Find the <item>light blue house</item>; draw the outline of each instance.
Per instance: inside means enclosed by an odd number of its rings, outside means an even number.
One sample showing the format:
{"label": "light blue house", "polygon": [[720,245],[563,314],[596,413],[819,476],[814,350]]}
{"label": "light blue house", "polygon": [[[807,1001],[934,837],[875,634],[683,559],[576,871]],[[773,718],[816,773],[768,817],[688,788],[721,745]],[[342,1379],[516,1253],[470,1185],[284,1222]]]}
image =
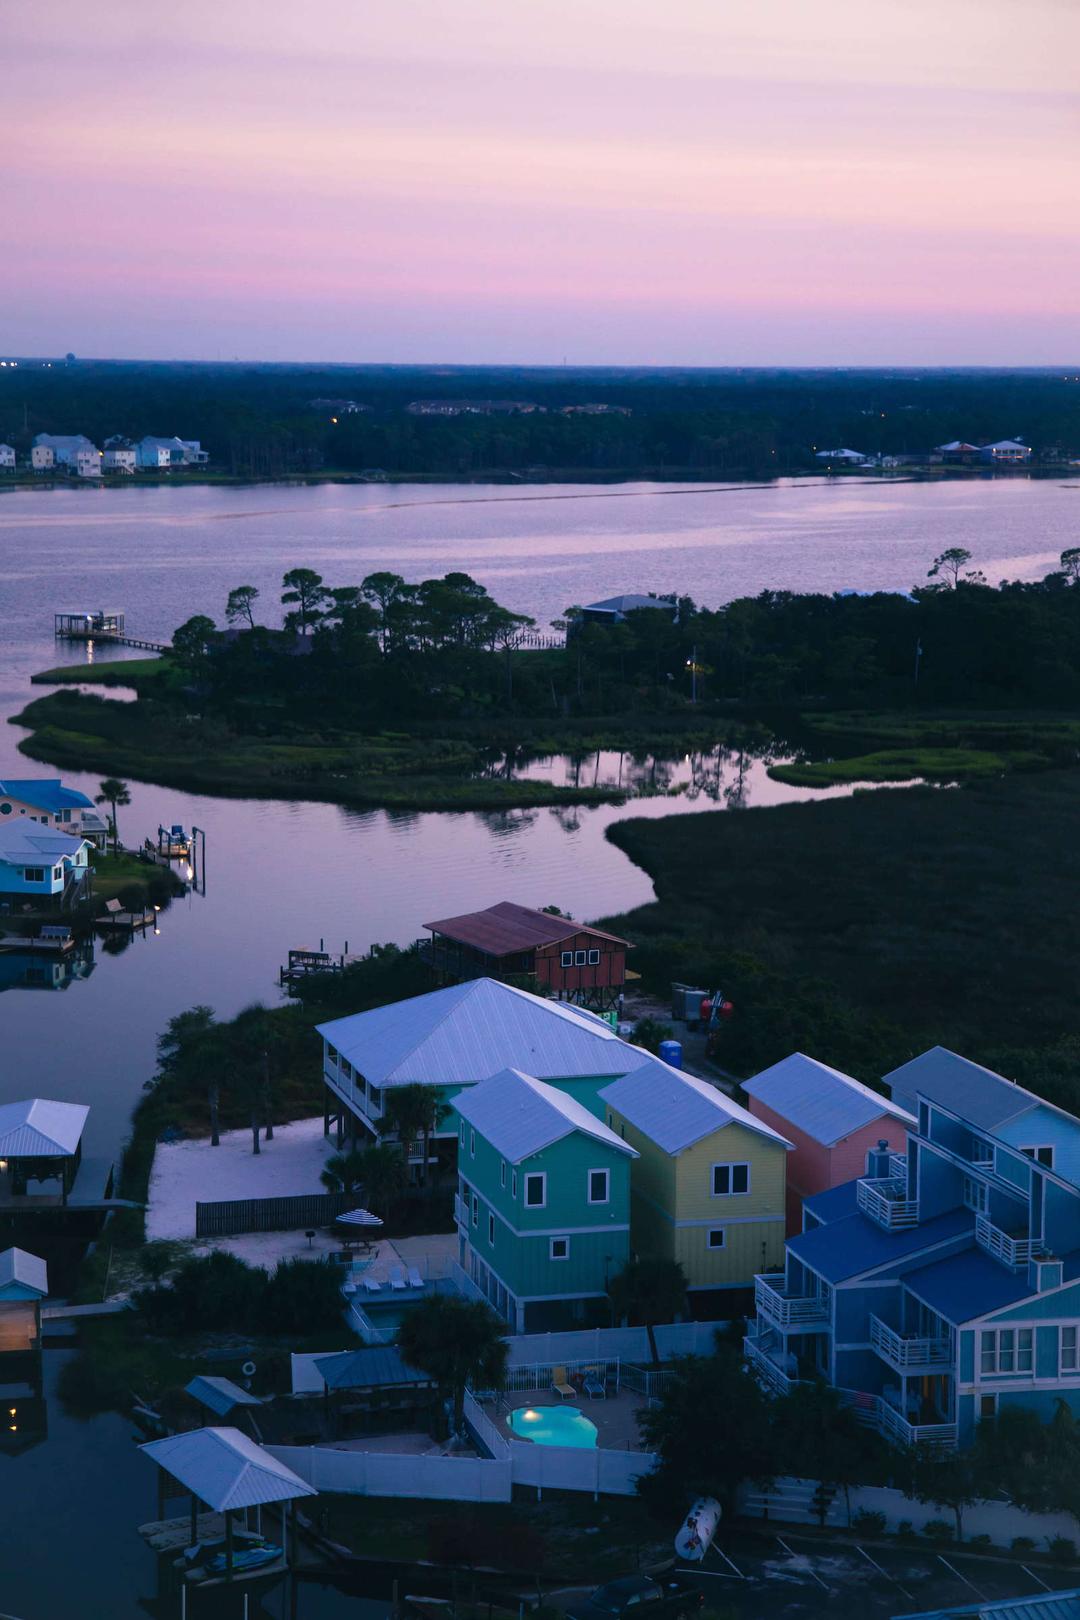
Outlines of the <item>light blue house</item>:
{"label": "light blue house", "polygon": [[630,1257],[630,1165],[636,1150],[574,1098],[526,1073],[508,1068],[457,1094],[459,1190],[455,1205],[461,1266],[484,1296],[516,1332],[558,1330],[584,1321],[590,1301],[605,1302],[608,1283]]}
{"label": "light blue house", "polygon": [[47,828],[30,820],[0,823],[0,898],[11,904],[16,901],[59,903],[71,885],[82,885],[88,874],[90,844],[86,838]]}
{"label": "light blue house", "polygon": [[864,1418],[897,1444],[968,1445],[980,1420],[1017,1405],[1048,1421],[1062,1398],[1080,1416],[1080,1121],[1005,1079],[942,1048],[935,1048],[886,1077],[894,1099],[918,1119],[902,1155],[870,1149],[865,1176],[805,1200],[803,1232],[787,1241],[785,1270],[756,1278],[756,1322],[745,1344],[749,1360],[769,1386],[781,1391],[800,1378],[819,1375],[844,1391]]}

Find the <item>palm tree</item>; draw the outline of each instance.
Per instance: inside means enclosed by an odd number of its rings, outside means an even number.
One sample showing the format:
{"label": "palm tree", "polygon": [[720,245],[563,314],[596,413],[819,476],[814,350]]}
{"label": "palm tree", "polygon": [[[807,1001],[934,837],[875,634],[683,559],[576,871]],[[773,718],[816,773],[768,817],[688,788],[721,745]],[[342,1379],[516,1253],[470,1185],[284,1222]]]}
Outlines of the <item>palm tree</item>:
{"label": "palm tree", "polygon": [[388,1135],[396,1138],[400,1142],[407,1158],[409,1145],[420,1137],[422,1144],[421,1185],[426,1185],[430,1137],[439,1129],[449,1111],[448,1105],[441,1101],[435,1088],[418,1082],[388,1089],[385,1095],[384,1110],[378,1126],[380,1136]]}
{"label": "palm tree", "polygon": [[362,1190],[365,1201],[373,1210],[387,1218],[404,1185],[406,1177],[406,1163],[398,1146],[380,1143],[334,1156],[327,1160],[321,1179],[330,1190],[352,1193]]}
{"label": "palm tree", "polygon": [[220,1085],[221,1074],[226,1065],[227,1056],[214,1010],[206,1004],[198,1004],[170,1019],[164,1032],[158,1037],[157,1048],[159,1068],[164,1074],[179,1075],[181,1079],[190,1074],[195,1085],[206,1084],[207,1090],[212,1146],[220,1146],[219,1121]]}
{"label": "palm tree", "polygon": [[118,806],[130,806],[131,800],[128,785],[122,780],[110,777],[99,782],[100,790],[94,801],[98,804],[108,803],[111,807],[112,830],[114,855],[119,849],[117,814]]}
{"label": "palm tree", "polygon": [[659,1256],[632,1259],[610,1281],[608,1291],[615,1317],[643,1323],[647,1329],[653,1363],[659,1360],[653,1329],[656,1324],[670,1322],[684,1310],[687,1282],[683,1269],[677,1261]]}
{"label": "palm tree", "polygon": [[506,1336],[508,1328],[485,1303],[434,1293],[406,1314],[398,1331],[397,1342],[404,1361],[432,1377],[445,1397],[453,1399],[454,1432],[462,1427],[464,1397],[467,1383],[497,1388],[504,1384],[508,1350]]}

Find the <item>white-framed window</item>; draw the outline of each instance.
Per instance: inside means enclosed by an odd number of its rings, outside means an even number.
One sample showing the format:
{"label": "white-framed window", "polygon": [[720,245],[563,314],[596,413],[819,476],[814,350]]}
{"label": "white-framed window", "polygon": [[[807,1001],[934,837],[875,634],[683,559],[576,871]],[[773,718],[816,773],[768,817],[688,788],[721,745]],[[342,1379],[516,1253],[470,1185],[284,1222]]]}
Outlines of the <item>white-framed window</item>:
{"label": "white-framed window", "polygon": [[512,1198],[516,1200],[518,1189],[518,1176],[516,1168],[511,1171],[511,1188]]}
{"label": "white-framed window", "polygon": [[1062,1325],[1059,1330],[1059,1369],[1061,1373],[1080,1373],[1080,1346],[1078,1346],[1078,1330],[1076,1324]]}
{"label": "white-framed window", "polygon": [[1022,1147],[1020,1151],[1023,1155],[1048,1168],[1053,1168],[1054,1162],[1054,1148],[1050,1145]]}
{"label": "white-framed window", "polygon": [[988,1206],[988,1189],[984,1183],[974,1178],[965,1176],[963,1180],[963,1199],[965,1206],[978,1213],[985,1213]]}
{"label": "white-framed window", "polygon": [[472,1195],[472,1224],[474,1228],[478,1226],[479,1204],[477,1195],[474,1191]]}
{"label": "white-framed window", "polygon": [[495,1242],[495,1219],[493,1214],[489,1212],[488,1219],[488,1240],[489,1246],[494,1246]]}
{"label": "white-framed window", "polygon": [[553,1261],[569,1260],[570,1250],[570,1238],[565,1236],[549,1238],[549,1258]]}
{"label": "white-framed window", "polygon": [[610,1173],[608,1169],[590,1169],[588,1173],[588,1204],[593,1205],[599,1205],[608,1203],[610,1194]]}
{"label": "white-framed window", "polygon": [[574,957],[574,966],[582,966],[586,965],[587,959],[587,953],[585,949],[575,950]]}
{"label": "white-framed window", "polygon": [[1033,1369],[1033,1328],[1000,1328],[980,1331],[980,1373],[985,1376],[1031,1373]]}
{"label": "white-framed window", "polygon": [[599,948],[589,948],[587,955],[588,965],[599,965],[601,954]]}
{"label": "white-framed window", "polygon": [[726,1237],[724,1228],[710,1228],[707,1233],[707,1247],[711,1250],[717,1250],[724,1249],[726,1245]]}
{"label": "white-framed window", "polygon": [[524,1203],[527,1208],[542,1208],[546,1206],[546,1172],[526,1172],[524,1186]]}
{"label": "white-framed window", "polygon": [[463,1149],[465,1145],[466,1131],[465,1123],[463,1119],[460,1124],[460,1144]]}
{"label": "white-framed window", "polygon": [[562,968],[569,968],[573,966],[574,954],[572,950],[565,950],[561,952],[560,959]]}
{"label": "white-framed window", "polygon": [[471,1129],[470,1132],[470,1156],[475,1158],[476,1142],[476,1137],[475,1130]]}
{"label": "white-framed window", "polygon": [[335,1048],[327,1043],[326,1050],[326,1057],[328,1066],[333,1067],[338,1067],[338,1054]]}
{"label": "white-framed window", "polygon": [[711,1191],[713,1197],[723,1197],[749,1194],[751,1181],[750,1164],[745,1162],[713,1164],[711,1175]]}
{"label": "white-framed window", "polygon": [[500,1160],[500,1187],[505,1190],[507,1179],[507,1168],[505,1160]]}

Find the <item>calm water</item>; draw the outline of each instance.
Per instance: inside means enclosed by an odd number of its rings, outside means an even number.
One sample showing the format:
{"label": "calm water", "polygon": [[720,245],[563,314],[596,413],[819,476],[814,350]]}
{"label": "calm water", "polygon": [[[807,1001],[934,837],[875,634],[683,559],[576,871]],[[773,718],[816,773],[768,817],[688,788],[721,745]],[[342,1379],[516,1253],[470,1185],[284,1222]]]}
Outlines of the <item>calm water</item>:
{"label": "calm water", "polygon": [[[34,491],[0,495],[0,715],[7,719],[28,701],[30,673],[80,655],[52,641],[52,612],[122,607],[131,632],[159,640],[196,610],[220,617],[228,588],[242,581],[260,586],[269,618],[286,568],[308,564],[339,585],[386,567],[413,578],[464,568],[509,606],[548,622],[569,604],[633,590],[679,591],[711,604],[770,587],[800,589],[905,588],[923,578],[930,558],[948,545],[967,545],[990,579],[1039,576],[1078,538],[1080,493],[1052,481],[1005,480],[948,484],[804,483],[681,492],[643,485],[604,490],[404,486]],[[91,975],[59,992],[18,988],[0,995],[0,1101],[35,1093],[90,1102],[89,1151],[115,1153],[153,1059],[154,1041],[169,1015],[206,1000],[227,1017],[252,998],[277,999],[276,972],[289,946],[325,942],[330,949],[418,937],[424,921],[509,897],[593,917],[650,899],[650,883],[602,835],[616,817],[729,804],[753,806],[806,795],[767,780],[764,763],[718,755],[661,766],[615,754],[532,765],[529,774],[565,780],[684,786],[683,795],[612,807],[454,815],[359,813],[321,804],[210,799],[136,783],[120,829],[130,842],[173,820],[207,829],[207,892],[172,904],[159,929],[114,957],[99,952]],[[133,1528],[154,1512],[152,1471],[129,1445],[129,1424],[109,1417],[84,1426],[64,1418],[53,1400],[49,1440],[19,1460],[0,1457],[0,1606],[28,1620],[142,1613],[135,1594],[152,1592],[149,1563]],[[18,731],[0,726],[0,775],[33,775],[43,769],[17,752]],[[51,1555],[59,1525],[72,1559]],[[67,780],[93,794],[97,779],[68,775]],[[318,1619],[339,1611],[328,1593]]]}

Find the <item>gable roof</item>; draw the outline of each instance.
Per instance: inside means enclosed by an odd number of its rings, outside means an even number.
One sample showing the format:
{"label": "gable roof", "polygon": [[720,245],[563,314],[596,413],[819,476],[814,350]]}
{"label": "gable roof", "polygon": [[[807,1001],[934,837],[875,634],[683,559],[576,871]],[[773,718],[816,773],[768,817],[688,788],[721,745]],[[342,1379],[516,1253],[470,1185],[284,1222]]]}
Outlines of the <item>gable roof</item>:
{"label": "gable roof", "polygon": [[676,611],[676,604],[669,600],[644,594],[629,593],[583,605],[583,612],[610,612],[614,614],[623,614],[643,608],[663,609],[674,615]]}
{"label": "gable roof", "polygon": [[77,1150],[89,1111],[86,1105],[40,1099],[30,1099],[0,1105],[0,1158],[68,1156]]}
{"label": "gable roof", "polygon": [[913,1108],[918,1095],[936,1102],[975,1126],[991,1130],[1042,1104],[1040,1099],[1006,1078],[943,1047],[936,1046],[883,1077],[897,1102]]}
{"label": "gable roof", "polygon": [[506,1067],[519,1067],[542,1079],[617,1076],[626,1072],[639,1061],[636,1050],[623,1041],[603,1021],[567,1004],[544,999],[486,977],[318,1025],[318,1032],[376,1087],[410,1084],[469,1085]]}
{"label": "gable roof", "polygon": [[884,1115],[890,1115],[906,1127],[915,1127],[915,1116],[855,1079],[797,1051],[742,1084],[747,1094],[761,1101],[815,1141],[830,1146]]}
{"label": "gable roof", "polygon": [[13,865],[38,864],[51,865],[65,857],[72,857],[89,842],[82,837],[46,827],[25,817],[0,824],[0,862]]}
{"label": "gable roof", "polygon": [[233,1427],[207,1427],[143,1444],[139,1448],[216,1512],[317,1494],[316,1490],[270,1453]]}
{"label": "gable roof", "polygon": [[502,957],[560,941],[578,933],[584,933],[626,946],[627,942],[613,935],[563,917],[547,913],[512,902],[501,902],[483,910],[423,924],[425,929],[470,946],[493,957]]}
{"label": "gable roof", "polygon": [[480,1133],[493,1148],[511,1163],[519,1163],[572,1133],[581,1132],[632,1158],[639,1157],[634,1149],[574,1099],[550,1085],[516,1069],[506,1068],[457,1096],[453,1105],[461,1117]]}
{"label": "gable roof", "polygon": [[791,1145],[779,1133],[705,1081],[675,1069],[650,1055],[641,1065],[599,1092],[600,1098],[667,1153],[676,1155],[719,1129],[735,1122],[790,1149]]}
{"label": "gable roof", "polygon": [[[1026,1268],[1018,1274],[1006,1269],[977,1245],[953,1256],[934,1262],[919,1270],[905,1273],[904,1284],[914,1295],[950,1324],[957,1325],[1032,1298],[1036,1292],[1029,1281]],[[1064,1260],[1064,1282],[1073,1281],[1080,1272],[1080,1255],[1073,1253]]]}
{"label": "gable roof", "polygon": [[314,1365],[328,1389],[364,1389],[382,1387],[432,1384],[431,1376],[407,1364],[395,1346],[389,1345],[335,1353],[315,1359]]}
{"label": "gable roof", "polygon": [[46,1261],[18,1247],[11,1247],[0,1254],[0,1298],[17,1299],[35,1295],[42,1299],[49,1293]]}
{"label": "gable roof", "polygon": [[93,808],[91,799],[79,791],[65,787],[60,779],[7,779],[0,780],[0,798],[12,798],[53,813],[65,808]]}
{"label": "gable roof", "polygon": [[259,1406],[263,1404],[260,1398],[251,1394],[227,1378],[219,1376],[197,1375],[185,1387],[185,1392],[217,1415],[224,1417],[237,1406]]}

